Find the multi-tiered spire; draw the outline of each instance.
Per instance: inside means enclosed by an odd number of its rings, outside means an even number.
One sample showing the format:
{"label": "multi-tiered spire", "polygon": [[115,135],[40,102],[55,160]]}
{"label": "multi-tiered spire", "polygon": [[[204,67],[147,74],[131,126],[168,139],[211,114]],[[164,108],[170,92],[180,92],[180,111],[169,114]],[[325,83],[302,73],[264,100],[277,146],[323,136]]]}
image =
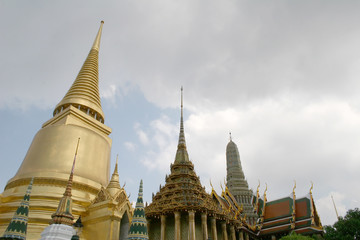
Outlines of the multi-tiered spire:
{"label": "multi-tiered spire", "polygon": [[60,102],[55,108],[54,112],[54,116],[61,111],[71,105],[87,113],[92,116],[99,121],[103,123],[104,121],[104,114],[102,110],[99,91],[98,82],[98,59],[102,29],[104,23],[105,22],[101,21],[101,25],[92,47],[76,79],[71,87],[64,97]]}
{"label": "multi-tiered spire", "polygon": [[143,199],[143,182],[141,179],[139,190],[139,192],[135,209],[131,224],[129,231],[128,239],[131,240],[147,240],[150,238],[148,237],[147,222],[145,216],[144,206]]}
{"label": "multi-tiered spire", "polygon": [[227,173],[227,182],[226,186],[235,198],[239,205],[243,205],[244,210],[244,214],[246,214],[248,223],[253,224],[256,222],[257,218],[256,214],[254,214],[254,209],[251,203],[252,195],[252,191],[250,190],[241,165],[240,157],[237,145],[232,141],[231,132],[230,134],[230,140],[226,148]]}
{"label": "multi-tiered spire", "polygon": [[188,152],[187,151],[185,137],[184,129],[183,114],[183,89],[181,86],[181,111],[180,126],[180,130],[178,144],[177,151],[174,164],[180,163],[184,163],[189,162]]}
{"label": "multi-tiered spire", "polygon": [[28,220],[29,206],[30,196],[34,179],[35,178],[32,178],[23,199],[20,204],[8,226],[3,235],[0,239],[4,239],[8,240],[15,239],[25,240],[26,239],[27,227]]}
{"label": "multi-tiered spire", "polygon": [[62,198],[61,198],[57,209],[55,213],[52,214],[52,224],[63,224],[71,226],[73,225],[74,216],[72,214],[72,197],[71,199],[72,193],[71,195],[72,188],[74,169],[79,146],[80,139],[79,137],[78,141],[74,158],[72,168],[67,185],[67,186]]}

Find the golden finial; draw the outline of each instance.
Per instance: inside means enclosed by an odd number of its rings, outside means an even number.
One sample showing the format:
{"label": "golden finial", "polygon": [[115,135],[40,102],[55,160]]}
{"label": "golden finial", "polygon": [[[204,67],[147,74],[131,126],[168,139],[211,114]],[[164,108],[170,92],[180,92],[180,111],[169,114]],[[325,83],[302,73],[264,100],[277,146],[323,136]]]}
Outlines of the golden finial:
{"label": "golden finial", "polygon": [[265,183],[266,187],[264,191],[264,201],[267,201],[265,200],[266,198],[266,193],[268,189],[267,183]]}
{"label": "golden finial", "polygon": [[257,193],[259,193],[260,181],[261,180],[258,180]]}
{"label": "golden finial", "polygon": [[223,193],[224,191],[224,190],[221,182],[220,180],[220,184],[222,191]]}
{"label": "golden finial", "polygon": [[209,180],[210,182],[210,186],[212,187],[212,191],[214,191],[214,188],[212,184],[211,179]]}
{"label": "golden finial", "polygon": [[104,22],[105,21],[101,21],[101,24],[97,35],[95,39],[93,44],[92,49],[94,49],[98,51],[99,51],[100,45],[101,35]]}
{"label": "golden finial", "polygon": [[228,189],[225,177],[224,178],[224,182],[225,190],[227,190]]}
{"label": "golden finial", "polygon": [[294,180],[293,194],[295,194],[296,184],[296,180]]}
{"label": "golden finial", "polygon": [[311,187],[309,192],[311,193],[309,194],[312,194],[313,186],[313,182],[311,180]]}

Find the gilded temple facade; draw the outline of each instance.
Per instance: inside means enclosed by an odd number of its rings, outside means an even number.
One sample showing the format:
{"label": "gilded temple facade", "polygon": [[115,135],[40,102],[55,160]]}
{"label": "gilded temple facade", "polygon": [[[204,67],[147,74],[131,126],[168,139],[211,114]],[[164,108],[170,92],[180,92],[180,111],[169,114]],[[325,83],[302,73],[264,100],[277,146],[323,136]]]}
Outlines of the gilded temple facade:
{"label": "gilded temple facade", "polygon": [[[79,160],[77,162],[72,184],[72,212],[76,218],[81,215],[83,220],[84,228],[81,239],[126,239],[127,231],[133,210],[124,189],[120,187],[118,173],[114,172],[110,182],[110,154],[112,141],[109,135],[112,129],[104,124],[105,118],[100,101],[98,71],[98,59],[103,22],[102,22],[90,51],[81,69],[69,90],[54,109],[52,118],[44,123],[34,138],[22,163],[14,177],[8,181],[0,199],[0,232],[4,232],[21,200],[31,178],[34,178],[30,208],[29,220],[27,228],[27,240],[40,239],[40,234],[49,224],[52,215],[56,210],[66,188],[77,141],[81,137],[81,141],[78,151]],[[96,233],[93,232],[96,225]]]}

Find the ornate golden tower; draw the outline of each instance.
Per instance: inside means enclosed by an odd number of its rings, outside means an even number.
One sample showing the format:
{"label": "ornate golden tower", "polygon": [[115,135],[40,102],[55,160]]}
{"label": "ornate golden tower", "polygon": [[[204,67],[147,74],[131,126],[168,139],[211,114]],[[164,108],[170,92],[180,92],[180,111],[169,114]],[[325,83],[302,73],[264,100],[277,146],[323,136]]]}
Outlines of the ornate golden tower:
{"label": "ornate golden tower", "polygon": [[0,206],[0,233],[4,230],[11,219],[14,211],[19,204],[29,182],[31,178],[35,177],[29,217],[28,232],[28,239],[39,239],[42,231],[49,223],[52,213],[56,211],[60,199],[68,182],[69,170],[72,166],[73,152],[78,138],[81,138],[81,146],[78,153],[78,160],[75,173],[73,177],[72,195],[73,203],[73,215],[83,214],[95,198],[102,187],[108,185],[109,179],[111,140],[108,136],[112,130],[104,124],[104,115],[101,106],[98,84],[98,57],[103,21],[101,25],[91,49],[75,81],[65,96],[55,108],[51,119],[44,123],[34,138],[30,147],[20,167],[14,177],[9,180],[2,195]]}

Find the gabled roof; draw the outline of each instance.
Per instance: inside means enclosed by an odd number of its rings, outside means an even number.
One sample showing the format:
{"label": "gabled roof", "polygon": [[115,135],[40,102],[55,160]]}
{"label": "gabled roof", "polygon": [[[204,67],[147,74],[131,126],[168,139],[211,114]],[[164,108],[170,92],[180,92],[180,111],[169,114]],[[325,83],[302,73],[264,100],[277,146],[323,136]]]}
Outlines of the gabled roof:
{"label": "gabled roof", "polygon": [[[262,211],[258,211],[264,213],[259,224],[261,230],[259,235],[266,235],[283,232],[287,232],[294,231],[300,234],[307,234],[322,233],[323,229],[321,224],[320,219],[317,213],[311,191],[307,196],[300,198],[296,199],[294,190],[290,196],[265,203],[265,209]],[[261,205],[259,203],[259,208]]]}

